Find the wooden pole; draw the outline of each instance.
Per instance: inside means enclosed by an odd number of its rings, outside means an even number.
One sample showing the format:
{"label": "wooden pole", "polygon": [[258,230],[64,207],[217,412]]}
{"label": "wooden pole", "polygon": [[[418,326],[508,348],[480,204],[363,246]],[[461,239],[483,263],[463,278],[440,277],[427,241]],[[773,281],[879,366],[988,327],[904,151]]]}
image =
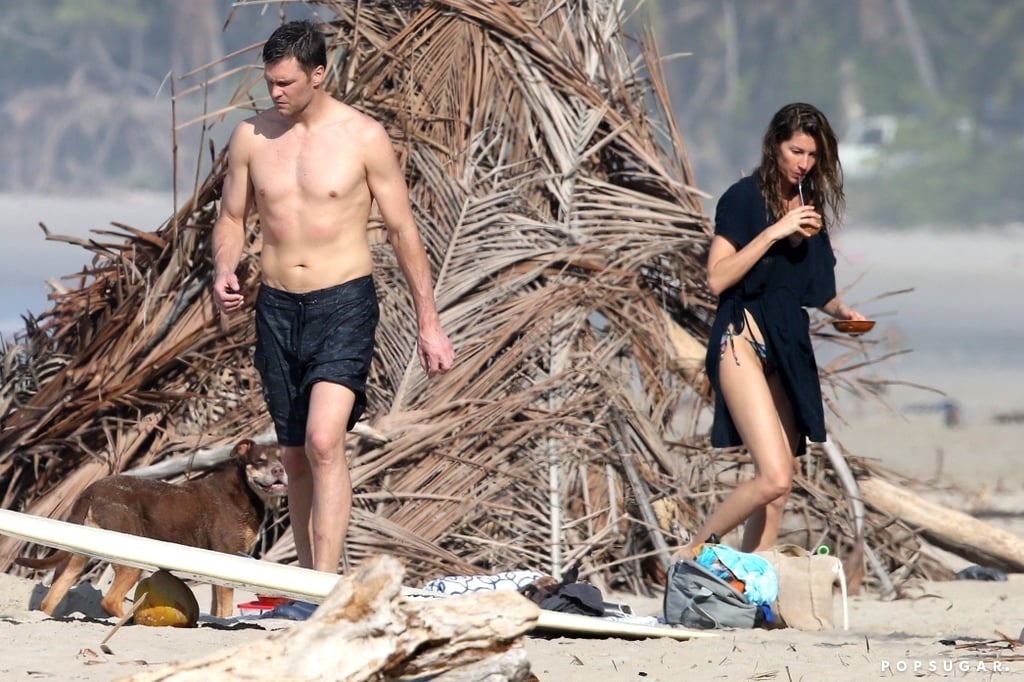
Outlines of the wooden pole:
{"label": "wooden pole", "polygon": [[[828,437],[823,444],[823,449],[832,464],[841,483],[849,498],[857,535],[856,539],[873,571],[881,583],[883,595],[895,593],[896,589],[888,573],[866,540],[864,529],[864,506],[857,482],[844,456]],[[851,566],[852,571],[856,571],[860,568]]]}
{"label": "wooden pole", "polygon": [[664,567],[668,567],[671,562],[671,551],[661,532],[656,515],[650,502],[650,493],[646,485],[633,465],[632,454],[627,452],[620,452],[621,461],[628,480],[633,491],[641,515],[647,528],[652,543]]}

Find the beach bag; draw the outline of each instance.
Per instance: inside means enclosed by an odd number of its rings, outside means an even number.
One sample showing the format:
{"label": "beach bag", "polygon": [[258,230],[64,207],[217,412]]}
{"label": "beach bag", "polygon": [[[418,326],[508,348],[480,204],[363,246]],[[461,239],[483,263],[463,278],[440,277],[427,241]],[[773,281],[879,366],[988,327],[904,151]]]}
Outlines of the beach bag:
{"label": "beach bag", "polygon": [[833,584],[838,581],[842,589],[843,623],[844,630],[849,628],[845,575],[841,561],[836,557],[825,554],[812,553],[801,547],[791,544],[784,544],[759,553],[775,568],[779,585],[778,597],[772,607],[778,626],[811,631],[834,629],[833,604]]}
{"label": "beach bag", "polygon": [[663,613],[666,623],[700,629],[735,628],[753,628],[759,622],[760,606],[749,603],[739,591],[696,561],[682,560],[668,567],[663,607]]}

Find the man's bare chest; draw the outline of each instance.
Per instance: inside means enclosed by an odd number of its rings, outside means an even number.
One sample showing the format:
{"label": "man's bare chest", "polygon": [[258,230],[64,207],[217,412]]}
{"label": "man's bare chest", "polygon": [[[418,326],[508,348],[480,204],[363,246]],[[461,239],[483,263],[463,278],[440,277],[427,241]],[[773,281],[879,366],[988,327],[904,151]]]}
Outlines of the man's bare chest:
{"label": "man's bare chest", "polygon": [[364,166],[358,152],[335,137],[319,136],[301,140],[283,139],[269,140],[257,146],[250,159],[250,176],[254,191],[261,197],[301,195],[307,197],[339,198],[365,187],[366,180]]}

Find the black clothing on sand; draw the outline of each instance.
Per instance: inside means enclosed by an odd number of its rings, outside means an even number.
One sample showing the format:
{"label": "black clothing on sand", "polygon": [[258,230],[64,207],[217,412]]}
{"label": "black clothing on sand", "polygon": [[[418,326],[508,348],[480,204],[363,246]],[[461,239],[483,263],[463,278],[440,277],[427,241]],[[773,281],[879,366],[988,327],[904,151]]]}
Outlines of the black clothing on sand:
{"label": "black clothing on sand", "polygon": [[[777,241],[738,283],[721,294],[710,335],[706,358],[707,375],[715,392],[715,408],[711,437],[712,447],[740,446],[742,442],[721,395],[718,372],[720,359],[731,361],[729,353],[721,359],[720,342],[730,324],[738,334],[745,327],[743,310],[747,310],[763,334],[769,361],[778,375],[793,408],[799,433],[815,442],[823,442],[826,437],[819,376],[809,332],[809,317],[804,307],[820,307],[836,296],[835,269],[836,260],[825,229],[793,246],[786,240]],[[726,238],[739,250],[777,219],[773,216],[754,176],[747,176],[736,182],[721,196],[716,209],[715,234]],[[802,438],[798,454],[803,454],[805,442]]]}

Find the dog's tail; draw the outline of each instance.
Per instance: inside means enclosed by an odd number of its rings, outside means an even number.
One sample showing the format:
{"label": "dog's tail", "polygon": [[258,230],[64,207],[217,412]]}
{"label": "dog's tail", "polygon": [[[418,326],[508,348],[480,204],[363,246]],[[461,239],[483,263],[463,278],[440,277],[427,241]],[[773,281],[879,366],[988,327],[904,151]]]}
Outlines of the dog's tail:
{"label": "dog's tail", "polygon": [[69,552],[63,550],[59,550],[48,556],[37,558],[23,557],[19,557],[14,560],[15,564],[38,570],[53,568],[68,556]]}

